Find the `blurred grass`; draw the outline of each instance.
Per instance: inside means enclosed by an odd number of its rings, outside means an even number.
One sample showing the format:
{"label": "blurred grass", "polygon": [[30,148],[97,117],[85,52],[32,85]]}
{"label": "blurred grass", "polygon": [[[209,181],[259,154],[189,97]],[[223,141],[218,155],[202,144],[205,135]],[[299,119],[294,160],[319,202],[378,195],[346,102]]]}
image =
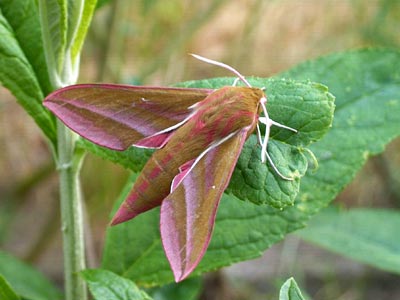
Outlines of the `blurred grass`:
{"label": "blurred grass", "polygon": [[[270,76],[288,68],[301,61],[332,52],[365,46],[400,47],[400,0],[309,0],[305,1],[287,0],[273,1],[251,0],[209,0],[205,1],[183,0],[144,0],[138,1],[116,0],[103,1],[94,18],[81,60],[81,82],[111,82],[156,85],[166,85],[186,80],[226,75],[225,71],[197,61],[189,57],[187,53],[197,53],[232,65],[246,75]],[[40,268],[54,278],[62,278],[62,264],[59,260],[60,246],[57,218],[58,214],[57,186],[52,171],[39,178],[40,171],[51,163],[51,156],[39,131],[6,90],[0,88],[0,247],[39,264]],[[95,267],[100,256],[104,234],[112,204],[125,180],[128,172],[101,159],[88,155],[82,174],[87,210],[91,230],[89,263]],[[370,161],[357,178],[336,200],[348,206],[371,206],[400,207],[400,143],[396,140],[383,155]],[[354,285],[344,284],[338,273],[325,273],[317,280],[314,274],[305,273],[304,265],[298,262],[289,268],[273,268],[269,278],[287,277],[293,274],[290,269],[298,276],[297,281],[310,288],[315,299],[366,299],[365,294],[373,283],[368,272],[354,279]],[[247,295],[256,294],[265,299],[267,291],[257,292],[253,283]],[[22,193],[18,192],[26,182],[32,182]],[[300,257],[293,254],[289,260],[295,261]],[[267,278],[261,278],[259,282],[267,282]],[[307,286],[307,279],[312,282]]]}

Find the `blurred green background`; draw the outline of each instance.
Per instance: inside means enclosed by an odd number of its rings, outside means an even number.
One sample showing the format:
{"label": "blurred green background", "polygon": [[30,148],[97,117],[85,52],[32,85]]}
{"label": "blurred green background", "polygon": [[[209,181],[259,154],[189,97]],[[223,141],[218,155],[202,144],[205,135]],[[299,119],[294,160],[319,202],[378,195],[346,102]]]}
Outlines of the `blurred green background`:
{"label": "blurred green background", "polygon": [[[278,0],[274,1],[250,0],[169,0],[143,0],[139,1],[115,0],[100,2],[88,35],[81,60],[80,82],[107,82],[152,85],[169,85],[180,81],[225,75],[226,71],[194,60],[187,53],[195,53],[230,64],[245,75],[271,76],[307,59],[334,52],[368,46],[377,46],[398,48],[400,44],[400,0]],[[62,267],[57,181],[51,156],[43,137],[33,122],[4,88],[0,88],[0,248],[26,259],[61,284],[63,278]],[[301,287],[314,299],[336,299],[345,300],[368,299],[400,299],[400,281],[397,277],[345,259],[303,243],[293,236],[273,247],[260,259],[239,264],[207,276],[205,299],[276,299],[281,281],[293,275]],[[89,235],[88,242],[89,267],[98,266],[105,232],[111,207],[128,175],[128,171],[89,154],[82,171]],[[370,160],[353,183],[341,193],[336,202],[347,207],[400,207],[400,140],[391,143],[385,153]]]}

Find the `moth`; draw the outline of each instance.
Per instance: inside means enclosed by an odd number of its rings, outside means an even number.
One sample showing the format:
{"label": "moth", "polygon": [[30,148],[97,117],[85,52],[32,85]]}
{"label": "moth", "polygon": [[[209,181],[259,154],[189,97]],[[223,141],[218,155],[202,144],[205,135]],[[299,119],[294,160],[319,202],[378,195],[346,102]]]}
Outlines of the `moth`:
{"label": "moth", "polygon": [[[148,161],[134,184],[130,193],[110,223],[114,225],[130,220],[139,214],[161,205],[160,218],[160,228],[162,243],[176,281],[184,280],[199,263],[209,244],[220,199],[228,184],[246,139],[256,130],[261,148],[261,162],[268,160],[273,168],[283,179],[291,180],[279,172],[267,152],[267,145],[271,126],[275,125],[296,132],[296,130],[271,120],[266,109],[267,97],[262,89],[253,87],[240,73],[228,65],[193,54],[195,58],[224,68],[234,73],[246,86],[227,86],[214,90],[208,89],[133,86],[109,84],[82,84],[65,87],[50,94],[44,101],[44,105],[71,129],[83,137],[98,145],[120,151],[132,146],[157,149]],[[265,125],[265,133],[263,138],[259,125]]]}

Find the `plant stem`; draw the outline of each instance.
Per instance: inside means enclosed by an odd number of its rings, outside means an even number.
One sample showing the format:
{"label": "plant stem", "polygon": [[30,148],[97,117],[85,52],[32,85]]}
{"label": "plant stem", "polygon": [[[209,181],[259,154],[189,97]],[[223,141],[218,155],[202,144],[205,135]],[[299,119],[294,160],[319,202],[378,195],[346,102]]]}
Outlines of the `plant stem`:
{"label": "plant stem", "polygon": [[59,121],[57,123],[58,147],[58,167],[60,184],[61,218],[63,240],[64,262],[65,286],[65,300],[87,300],[87,292],[86,285],[83,279],[79,274],[85,267],[84,233],[83,226],[83,217],[81,197],[81,188],[79,177],[80,167],[84,156],[75,152],[75,135]]}

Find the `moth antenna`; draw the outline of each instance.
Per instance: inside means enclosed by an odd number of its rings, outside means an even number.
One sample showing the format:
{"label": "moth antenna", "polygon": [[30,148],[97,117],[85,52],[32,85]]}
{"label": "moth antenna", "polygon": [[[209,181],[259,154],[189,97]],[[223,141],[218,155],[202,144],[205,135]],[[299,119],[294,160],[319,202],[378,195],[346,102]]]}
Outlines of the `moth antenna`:
{"label": "moth antenna", "polygon": [[257,130],[257,133],[258,141],[260,144],[261,146],[262,144],[262,137],[260,127],[258,123],[257,124],[257,128],[256,126]]}
{"label": "moth antenna", "polygon": [[241,81],[249,87],[252,87],[250,83],[246,80],[244,76],[237,71],[237,70],[230,66],[221,62],[220,62],[206,58],[196,54],[189,54],[192,56],[197,59],[210,64],[216,65],[220,67],[224,68],[230,71],[236,75]]}
{"label": "moth antenna", "polygon": [[238,82],[240,79],[241,78],[236,78],[233,83],[232,86],[236,86]]}
{"label": "moth antenna", "polygon": [[[269,155],[267,150],[267,146],[269,138],[270,133],[270,129],[273,125],[287,129],[292,131],[297,132],[297,130],[279,123],[274,121],[273,120],[269,118],[269,115],[267,111],[266,106],[267,99],[265,97],[261,99],[260,104],[262,108],[264,116],[264,118],[259,118],[260,122],[264,124],[265,124],[266,128],[264,140],[261,143],[262,148],[261,153],[261,162],[265,162],[266,157],[267,158],[270,164],[276,173],[283,179],[292,181],[295,178],[288,177],[283,175],[278,169],[275,165],[272,159]],[[261,140],[261,134],[259,133],[259,140]],[[259,131],[259,126],[258,128],[257,126],[258,130]]]}

